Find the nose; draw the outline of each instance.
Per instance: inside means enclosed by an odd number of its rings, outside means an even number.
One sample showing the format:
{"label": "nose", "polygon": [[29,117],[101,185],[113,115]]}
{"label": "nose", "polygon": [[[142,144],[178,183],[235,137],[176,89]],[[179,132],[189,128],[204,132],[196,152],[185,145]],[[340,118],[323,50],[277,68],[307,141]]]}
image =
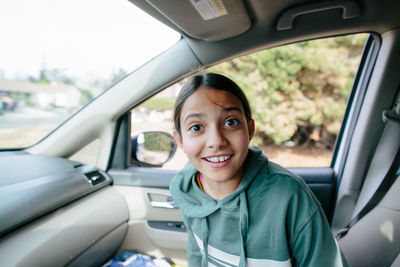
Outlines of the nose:
{"label": "nose", "polygon": [[218,126],[210,128],[210,129],[207,136],[207,144],[208,148],[219,149],[223,148],[224,147],[228,144],[228,140],[225,135],[224,131],[220,127],[216,127]]}

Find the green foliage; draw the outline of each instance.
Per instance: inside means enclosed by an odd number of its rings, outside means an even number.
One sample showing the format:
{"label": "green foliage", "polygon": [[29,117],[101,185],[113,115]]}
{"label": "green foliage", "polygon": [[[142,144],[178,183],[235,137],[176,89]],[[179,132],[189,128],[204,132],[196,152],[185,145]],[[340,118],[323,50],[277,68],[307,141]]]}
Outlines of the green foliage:
{"label": "green foliage", "polygon": [[144,107],[145,108],[152,110],[172,110],[176,99],[176,97],[153,97],[143,103],[139,106],[136,109]]}
{"label": "green foliage", "polygon": [[144,147],[148,150],[152,151],[169,152],[171,149],[171,141],[167,135],[164,135],[157,132],[149,132],[145,133],[144,143]]}
{"label": "green foliage", "polygon": [[209,71],[222,73],[234,79],[243,89],[249,99],[253,112],[253,116],[256,123],[256,133],[258,142],[272,142],[279,145],[286,141],[291,140],[299,144],[312,141],[322,144],[329,148],[333,146],[334,138],[338,133],[348,98],[358,66],[363,46],[367,37],[366,33],[310,41],[269,49],[235,59],[210,68]]}
{"label": "green foliage", "polygon": [[75,82],[74,79],[64,74],[64,71],[60,69],[47,69],[43,66],[39,71],[38,78],[36,78],[32,76],[28,77],[29,81],[34,83],[49,84],[54,81],[59,83],[66,84],[72,84],[72,86]]}

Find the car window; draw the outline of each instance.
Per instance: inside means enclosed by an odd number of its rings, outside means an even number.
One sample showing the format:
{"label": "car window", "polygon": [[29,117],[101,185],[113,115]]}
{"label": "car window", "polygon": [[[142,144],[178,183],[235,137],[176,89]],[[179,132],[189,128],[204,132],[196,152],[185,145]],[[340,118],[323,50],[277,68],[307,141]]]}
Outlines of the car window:
{"label": "car window", "polygon": [[47,0],[30,1],[22,0],[5,0],[0,2],[0,31],[2,38],[0,46],[0,149],[28,147],[36,143],[98,95],[127,74],[177,42],[181,38],[179,34],[146,14],[128,1],[124,0],[90,0],[86,1],[72,0],[51,1]]}
{"label": "car window", "polygon": [[[244,90],[249,100],[252,109],[256,127],[256,132],[251,144],[260,147],[269,159],[286,167],[326,167],[330,166],[337,136],[340,130],[348,99],[360,61],[361,56],[368,34],[357,34],[302,42],[269,49],[243,56],[214,66],[205,70],[211,72],[217,72],[228,76],[238,83]],[[180,81],[132,110],[132,134],[142,131],[157,130],[172,133],[173,126],[172,115],[172,108],[177,95],[184,81]],[[164,169],[172,169],[177,170],[183,167],[187,160],[183,152],[179,148],[174,158],[163,166]]]}

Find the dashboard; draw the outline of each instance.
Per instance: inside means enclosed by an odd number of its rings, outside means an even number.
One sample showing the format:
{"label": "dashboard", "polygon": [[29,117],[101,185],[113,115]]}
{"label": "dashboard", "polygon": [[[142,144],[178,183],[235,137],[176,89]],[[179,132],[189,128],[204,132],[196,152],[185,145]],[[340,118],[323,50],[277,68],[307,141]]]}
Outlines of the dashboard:
{"label": "dashboard", "polygon": [[111,186],[112,180],[109,175],[96,167],[61,158],[30,154],[25,152],[0,152],[0,213],[0,257],[6,266],[96,266],[106,261],[118,248],[121,244],[127,231],[129,214],[127,204],[124,198]]}

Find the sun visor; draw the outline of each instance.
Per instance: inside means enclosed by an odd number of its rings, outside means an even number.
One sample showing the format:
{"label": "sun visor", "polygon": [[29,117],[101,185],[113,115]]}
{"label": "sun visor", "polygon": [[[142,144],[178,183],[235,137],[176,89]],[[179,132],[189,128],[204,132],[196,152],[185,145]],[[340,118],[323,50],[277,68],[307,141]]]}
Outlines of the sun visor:
{"label": "sun visor", "polygon": [[[192,37],[209,41],[216,41],[236,36],[248,30],[251,26],[251,22],[242,0],[156,0],[145,0],[150,5],[179,29],[186,34]],[[136,0],[130,1],[136,4]],[[156,17],[155,14],[150,14]]]}

